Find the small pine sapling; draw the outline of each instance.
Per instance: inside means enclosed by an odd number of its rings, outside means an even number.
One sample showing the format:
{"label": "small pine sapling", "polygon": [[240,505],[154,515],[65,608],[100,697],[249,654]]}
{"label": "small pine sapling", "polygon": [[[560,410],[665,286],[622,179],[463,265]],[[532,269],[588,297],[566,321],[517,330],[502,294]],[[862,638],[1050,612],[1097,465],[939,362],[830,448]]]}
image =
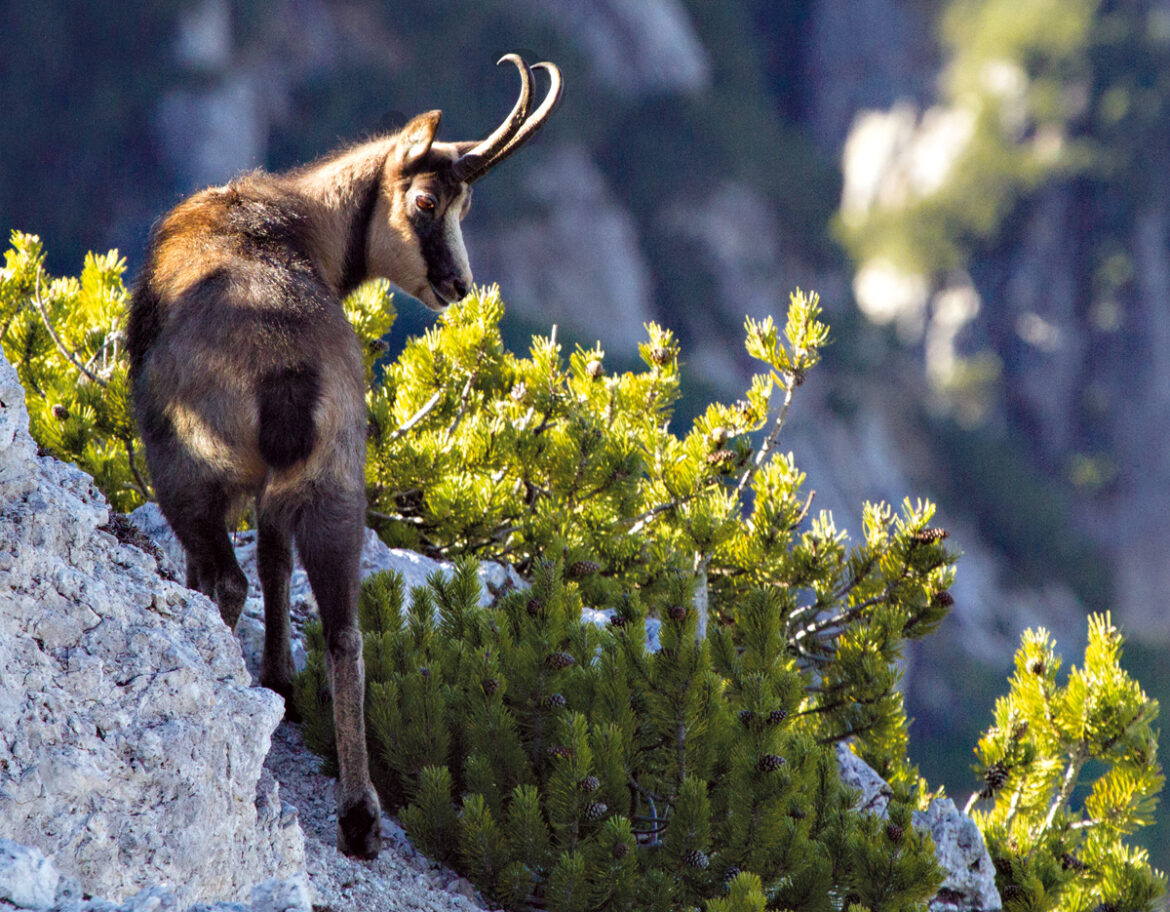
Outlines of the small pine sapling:
{"label": "small pine sapling", "polygon": [[1145,851],[1127,843],[1138,827],[1150,825],[1164,777],[1156,758],[1156,734],[1152,726],[1159,707],[1120,666],[1122,636],[1107,614],[1090,616],[1083,666],[1072,669],[1063,685],[1057,677],[1062,663],[1049,634],[1044,629],[1026,631],[1017,653],[1008,695],[996,701],[994,725],[983,735],[976,749],[983,785],[966,805],[983,831],[996,866],[998,885],[1007,909],[1070,910],[1105,908],[1126,912],[1151,909],[1165,890],[1165,876],[1151,867]]}
{"label": "small pine sapling", "polygon": [[150,498],[151,492],[130,408],[128,374],[121,320],[127,297],[123,279],[127,263],[113,250],[104,255],[87,254],[80,277],[52,278],[45,273],[43,245],[37,236],[14,231],[0,273],[0,340],[25,389],[32,436],[44,452],[77,465],[92,477],[117,511],[127,512]]}

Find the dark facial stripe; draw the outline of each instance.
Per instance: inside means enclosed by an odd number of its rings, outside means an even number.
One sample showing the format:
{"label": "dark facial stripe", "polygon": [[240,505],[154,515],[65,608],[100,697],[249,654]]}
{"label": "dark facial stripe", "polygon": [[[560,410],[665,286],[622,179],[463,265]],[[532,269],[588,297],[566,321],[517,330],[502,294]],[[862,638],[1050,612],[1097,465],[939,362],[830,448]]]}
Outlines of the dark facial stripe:
{"label": "dark facial stripe", "polygon": [[383,167],[379,167],[377,174],[365,192],[349,226],[339,291],[343,296],[349,293],[368,277],[368,268],[366,251],[370,225],[382,183]]}

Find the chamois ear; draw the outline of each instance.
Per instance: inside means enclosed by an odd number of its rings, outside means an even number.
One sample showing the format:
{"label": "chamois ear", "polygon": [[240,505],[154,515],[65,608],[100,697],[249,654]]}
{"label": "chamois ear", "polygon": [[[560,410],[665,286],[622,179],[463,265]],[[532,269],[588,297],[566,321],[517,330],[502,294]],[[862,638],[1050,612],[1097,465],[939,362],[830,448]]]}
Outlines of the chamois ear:
{"label": "chamois ear", "polygon": [[434,140],[441,117],[441,111],[433,110],[414,117],[401,131],[399,139],[400,158],[403,166],[408,167],[419,161],[428,153]]}

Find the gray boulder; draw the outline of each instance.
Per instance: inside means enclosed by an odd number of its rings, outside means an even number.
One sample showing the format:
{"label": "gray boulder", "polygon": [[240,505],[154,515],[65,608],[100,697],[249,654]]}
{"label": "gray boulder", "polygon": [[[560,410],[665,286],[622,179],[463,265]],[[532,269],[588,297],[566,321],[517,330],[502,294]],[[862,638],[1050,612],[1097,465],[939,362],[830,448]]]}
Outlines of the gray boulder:
{"label": "gray boulder", "polygon": [[[0,838],[37,848],[62,876],[76,880],[85,892],[119,901],[155,884],[170,884],[180,908],[199,901],[249,900],[255,884],[304,869],[304,850],[295,810],[282,806],[274,780],[259,789],[262,763],[283,710],[279,697],[253,687],[235,643],[211,601],[160,575],[157,557],[129,543],[129,528],[112,520],[106,502],[79,469],[36,454],[19,383],[11,366],[0,356],[0,733]],[[20,855],[10,870],[26,870],[29,860]],[[42,902],[46,895],[34,891],[20,900]]]}
{"label": "gray boulder", "polygon": [[[178,912],[181,906],[174,892],[162,886],[147,887],[120,903],[94,898],[84,898],[79,883],[74,879],[62,877],[55,865],[36,848],[0,839],[0,908],[41,912]],[[313,912],[306,879],[303,874],[285,880],[271,879],[252,888],[250,904],[234,902],[201,903],[190,907],[186,912]]]}

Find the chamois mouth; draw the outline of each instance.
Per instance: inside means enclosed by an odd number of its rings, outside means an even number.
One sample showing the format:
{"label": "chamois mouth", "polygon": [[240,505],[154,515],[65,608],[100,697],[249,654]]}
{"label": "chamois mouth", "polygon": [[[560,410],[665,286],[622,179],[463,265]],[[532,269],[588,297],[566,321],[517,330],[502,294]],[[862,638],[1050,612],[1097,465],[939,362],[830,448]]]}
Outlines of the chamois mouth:
{"label": "chamois mouth", "polygon": [[446,310],[454,301],[445,297],[434,283],[428,283],[427,289],[430,293],[429,297],[433,299],[433,303],[425,294],[420,297],[425,305],[430,309],[440,313]]}

